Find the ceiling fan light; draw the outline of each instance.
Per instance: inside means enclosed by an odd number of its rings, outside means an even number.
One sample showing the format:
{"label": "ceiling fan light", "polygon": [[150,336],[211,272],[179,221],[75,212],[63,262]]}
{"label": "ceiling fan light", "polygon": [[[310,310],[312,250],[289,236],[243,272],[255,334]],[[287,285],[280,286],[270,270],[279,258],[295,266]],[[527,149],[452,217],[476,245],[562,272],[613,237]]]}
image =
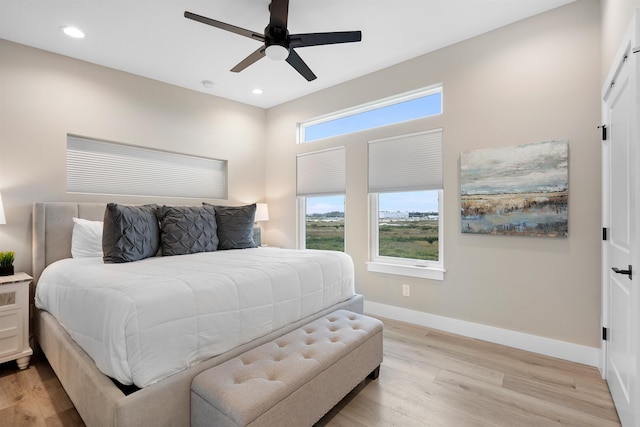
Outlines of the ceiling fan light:
{"label": "ceiling fan light", "polygon": [[267,57],[273,60],[281,61],[286,59],[289,55],[289,51],[286,47],[274,44],[266,47],[265,53]]}

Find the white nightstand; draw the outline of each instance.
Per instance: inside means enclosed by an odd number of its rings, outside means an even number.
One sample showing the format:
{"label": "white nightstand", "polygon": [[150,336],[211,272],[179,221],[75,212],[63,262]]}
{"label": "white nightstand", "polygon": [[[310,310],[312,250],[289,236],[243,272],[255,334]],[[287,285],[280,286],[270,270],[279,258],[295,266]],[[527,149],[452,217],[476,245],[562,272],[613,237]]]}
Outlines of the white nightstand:
{"label": "white nightstand", "polygon": [[16,360],[19,368],[27,369],[33,351],[29,346],[29,286],[33,278],[25,273],[18,273],[8,276],[0,276],[0,363]]}

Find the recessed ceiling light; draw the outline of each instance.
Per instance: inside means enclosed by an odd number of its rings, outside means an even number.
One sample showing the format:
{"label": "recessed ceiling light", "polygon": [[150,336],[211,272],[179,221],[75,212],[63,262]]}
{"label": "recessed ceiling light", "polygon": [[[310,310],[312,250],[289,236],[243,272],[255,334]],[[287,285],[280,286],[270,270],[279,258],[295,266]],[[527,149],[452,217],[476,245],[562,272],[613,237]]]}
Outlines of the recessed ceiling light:
{"label": "recessed ceiling light", "polygon": [[59,28],[67,35],[74,38],[84,38],[85,36],[84,32],[79,29],[75,27],[65,26]]}
{"label": "recessed ceiling light", "polygon": [[202,80],[201,84],[206,88],[213,88],[215,84],[212,81],[208,80]]}
{"label": "recessed ceiling light", "polygon": [[258,88],[254,89],[252,91],[253,94],[259,95],[263,93],[263,90],[262,90]]}

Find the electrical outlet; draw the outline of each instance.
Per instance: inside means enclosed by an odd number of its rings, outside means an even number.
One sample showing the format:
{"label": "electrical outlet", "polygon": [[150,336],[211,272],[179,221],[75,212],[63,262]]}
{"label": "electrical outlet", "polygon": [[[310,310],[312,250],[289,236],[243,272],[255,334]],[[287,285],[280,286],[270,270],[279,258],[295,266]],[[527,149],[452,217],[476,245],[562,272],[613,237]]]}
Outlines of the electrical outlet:
{"label": "electrical outlet", "polygon": [[407,296],[406,297],[410,296],[410,285],[406,284],[403,284],[402,287],[402,292],[403,296]]}

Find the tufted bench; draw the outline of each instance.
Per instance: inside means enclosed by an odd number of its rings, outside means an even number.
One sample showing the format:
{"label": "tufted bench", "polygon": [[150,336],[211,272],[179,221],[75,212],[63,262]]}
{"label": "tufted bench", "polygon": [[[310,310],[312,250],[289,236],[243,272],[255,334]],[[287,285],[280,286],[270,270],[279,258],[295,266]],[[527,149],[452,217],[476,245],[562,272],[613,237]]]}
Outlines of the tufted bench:
{"label": "tufted bench", "polygon": [[383,325],[379,320],[344,310],[338,310],[289,333],[205,371],[195,377],[191,387],[191,427],[217,426],[310,426],[317,421],[368,375],[373,379],[377,378],[382,358],[382,337]]}

